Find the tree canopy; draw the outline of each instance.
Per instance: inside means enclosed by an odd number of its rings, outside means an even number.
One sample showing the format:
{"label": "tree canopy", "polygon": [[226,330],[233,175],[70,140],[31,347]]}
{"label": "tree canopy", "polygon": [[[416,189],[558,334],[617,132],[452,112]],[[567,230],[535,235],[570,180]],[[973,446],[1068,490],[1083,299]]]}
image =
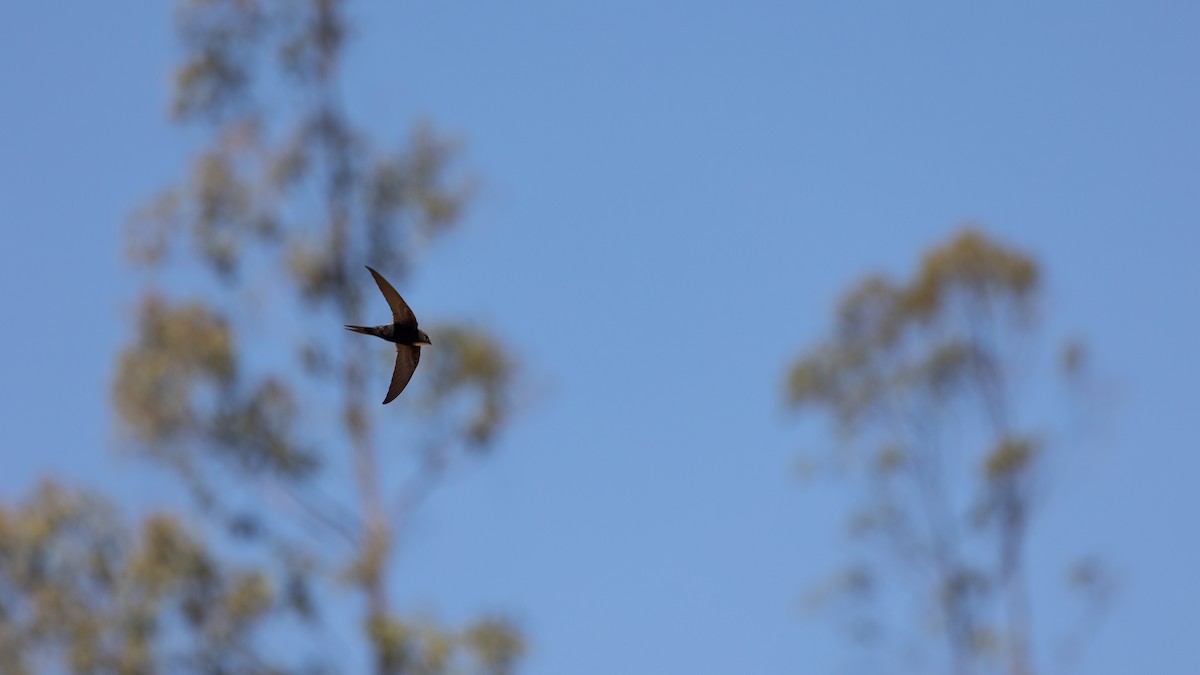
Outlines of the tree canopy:
{"label": "tree canopy", "polygon": [[[179,181],[136,210],[128,223],[126,251],[142,282],[129,342],[118,356],[112,398],[125,445],[174,473],[197,507],[193,519],[159,513],[129,524],[102,498],[49,484],[25,502],[0,511],[0,658],[14,672],[32,672],[53,661],[71,672],[309,672],[368,662],[375,674],[510,673],[525,647],[512,621],[492,615],[453,629],[407,614],[393,602],[396,544],[419,501],[458,460],[488,449],[511,417],[517,362],[501,341],[465,320],[431,327],[437,342],[405,397],[382,412],[378,403],[390,369],[389,345],[346,341],[342,324],[363,322],[366,297],[385,308],[363,266],[370,263],[400,284],[419,267],[423,250],[455,229],[472,191],[472,180],[457,168],[459,144],[421,120],[404,127],[351,117],[344,99],[344,50],[355,32],[347,4],[338,0],[179,0],[174,18],[182,50],[170,101],[172,118],[197,130],[204,142]],[[329,620],[360,613],[359,645],[339,645],[327,634]]]}
{"label": "tree canopy", "polygon": [[[886,645],[925,663],[943,663],[950,673],[973,673],[999,666],[1013,675],[1035,671],[1027,547],[1030,523],[1047,494],[1046,476],[1056,415],[1045,415],[1028,403],[1053,380],[1076,379],[1085,364],[1082,343],[1072,342],[1063,349],[1062,368],[1048,374],[1039,368],[1042,273],[1032,257],[973,228],[963,230],[926,253],[916,273],[906,281],[873,274],[854,284],[838,302],[829,338],[803,351],[788,368],[783,397],[791,410],[822,413],[838,441],[837,464],[844,474],[861,480],[860,500],[847,522],[863,553],[812,593],[815,603],[844,608],[851,633],[862,641]],[[944,659],[920,647],[931,633],[944,636]],[[1066,400],[1079,391],[1069,385],[1058,390]],[[1080,564],[1098,570],[1086,557]]]}

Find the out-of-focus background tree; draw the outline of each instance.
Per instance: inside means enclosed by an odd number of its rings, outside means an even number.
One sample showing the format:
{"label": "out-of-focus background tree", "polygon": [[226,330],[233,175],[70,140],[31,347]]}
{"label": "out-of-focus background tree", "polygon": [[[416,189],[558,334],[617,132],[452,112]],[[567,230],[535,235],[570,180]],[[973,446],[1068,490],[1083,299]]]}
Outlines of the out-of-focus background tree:
{"label": "out-of-focus background tree", "polygon": [[[1077,339],[1060,346],[1058,362],[1043,356],[1047,346],[1038,340],[1043,313],[1043,272],[1029,254],[1005,246],[976,229],[967,229],[927,253],[913,278],[901,281],[874,274],[856,283],[838,302],[831,337],[800,355],[788,371],[785,400],[792,409],[824,411],[835,447],[824,457],[808,458],[810,469],[824,466],[832,477],[853,478],[857,501],[847,517],[847,531],[864,545],[864,553],[812,589],[811,603],[836,612],[862,653],[874,646],[875,670],[965,673],[1000,671],[1020,675],[1039,671],[1032,644],[1036,613],[1029,581],[1029,538],[1036,517],[1069,467],[1055,446],[1071,440],[1050,391],[1087,399],[1086,349]],[[1106,607],[1114,582],[1099,561],[1085,555],[1063,573],[1066,590],[1080,594],[1090,613]],[[1088,623],[1065,629],[1062,640],[1077,641]],[[928,646],[936,635],[945,648],[932,655]]]}
{"label": "out-of-focus background tree", "polygon": [[[57,655],[74,672],[145,672],[184,669],[213,673],[339,670],[348,658],[322,627],[333,618],[353,618],[373,673],[511,672],[524,646],[509,620],[490,616],[453,630],[404,614],[394,606],[395,559],[406,524],[426,493],[464,453],[484,451],[507,421],[514,397],[514,357],[491,336],[467,325],[435,327],[440,351],[426,359],[420,384],[408,391],[420,404],[380,409],[395,352],[387,342],[353,342],[322,327],[390,321],[390,311],[363,268],[369,262],[400,282],[426,246],[453,228],[469,194],[468,179],[453,173],[454,143],[423,123],[383,131],[398,138],[380,143],[348,114],[342,92],[345,49],[352,29],[345,2],[180,1],[174,19],[183,50],[172,79],[171,116],[200,129],[203,140],[179,184],[163,191],[132,216],[125,235],[128,259],[146,270],[129,344],[118,354],[112,397],[122,435],[137,452],[166,466],[187,489],[204,520],[191,533],[169,517],[151,516],[136,533],[125,532],[102,500],[50,485],[11,515],[6,545],[15,611],[7,614],[3,657],[14,671],[37,669],[41,655]],[[281,650],[269,634],[280,622],[305,635],[305,646]],[[174,271],[190,267],[191,285]]]}
{"label": "out-of-focus background tree", "polygon": [[[1200,547],[1189,535],[1200,456],[1187,448],[1200,319],[1185,306],[1200,279],[1197,266],[1200,89],[1192,86],[1200,11],[1183,3],[1091,3],[1087,7],[765,3],[415,4],[337,0],[189,0],[155,5],[117,0],[70,7],[17,3],[0,19],[0,214],[0,282],[7,291],[0,360],[0,669],[6,672],[261,672],[522,673],[703,672],[1192,673],[1200,660],[1187,609],[1200,603]],[[341,324],[382,322],[388,310],[362,265],[376,266],[397,284],[435,339],[407,392],[385,408],[389,345],[346,333]]]}

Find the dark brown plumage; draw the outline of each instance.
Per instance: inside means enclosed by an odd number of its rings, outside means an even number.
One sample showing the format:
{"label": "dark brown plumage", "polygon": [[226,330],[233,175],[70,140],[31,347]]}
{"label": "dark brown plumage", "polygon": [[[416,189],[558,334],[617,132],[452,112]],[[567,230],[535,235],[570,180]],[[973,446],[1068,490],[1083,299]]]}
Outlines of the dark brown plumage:
{"label": "dark brown plumage", "polygon": [[414,314],[402,297],[384,277],[371,267],[367,267],[392,310],[393,323],[373,327],[365,326],[346,325],[347,329],[355,332],[374,336],[395,343],[397,352],[395,365],[389,389],[383,404],[391,402],[402,392],[410,380],[419,362],[421,345],[432,345],[429,336],[418,328],[418,324]]}

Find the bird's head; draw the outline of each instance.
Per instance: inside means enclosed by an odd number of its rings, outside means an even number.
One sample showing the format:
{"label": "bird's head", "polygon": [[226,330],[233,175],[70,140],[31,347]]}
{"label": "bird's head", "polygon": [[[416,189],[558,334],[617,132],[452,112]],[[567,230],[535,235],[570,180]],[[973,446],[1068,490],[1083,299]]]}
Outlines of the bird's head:
{"label": "bird's head", "polygon": [[413,344],[420,345],[431,346],[432,343],[427,333],[423,332],[425,331],[418,330],[417,341]]}

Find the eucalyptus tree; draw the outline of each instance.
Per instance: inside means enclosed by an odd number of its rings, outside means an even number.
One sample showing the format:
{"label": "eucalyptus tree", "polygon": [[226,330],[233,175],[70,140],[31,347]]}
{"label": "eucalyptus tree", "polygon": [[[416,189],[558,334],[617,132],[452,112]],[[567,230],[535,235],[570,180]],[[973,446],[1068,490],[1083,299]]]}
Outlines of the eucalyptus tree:
{"label": "eucalyptus tree", "polygon": [[495,338],[467,324],[450,322],[429,329],[436,343],[399,406],[380,407],[380,383],[390,371],[395,352],[346,338],[342,324],[362,323],[386,310],[363,266],[369,264],[401,283],[418,267],[425,248],[454,229],[471,193],[472,182],[457,167],[457,144],[425,123],[395,129],[389,120],[356,119],[347,100],[346,49],[356,30],[343,0],[179,0],[175,17],[182,50],[173,85],[171,114],[205,141],[179,179],[136,212],[127,231],[129,258],[144,272],[133,335],[119,357],[112,397],[129,445],[175,472],[205,516],[205,535],[215,548],[260,571],[267,595],[293,609],[299,630],[316,634],[314,664],[343,664],[326,630],[350,617],[375,673],[437,673],[469,667],[492,673],[510,673],[523,648],[509,621],[493,617],[453,631],[407,616],[396,605],[395,560],[404,526],[424,495],[460,457],[488,449],[512,413],[515,360]]}
{"label": "eucalyptus tree", "polygon": [[[847,525],[859,547],[854,559],[813,591],[812,601],[845,612],[846,626],[862,641],[889,644],[925,665],[938,664],[955,674],[1001,670],[1015,675],[1035,670],[1029,544],[1030,527],[1055,477],[1067,466],[1057,455],[1063,424],[1084,382],[1085,353],[1079,342],[1067,343],[1057,359],[1048,358],[1042,328],[1042,273],[1033,257],[969,228],[927,252],[914,276],[902,281],[872,274],[852,286],[838,302],[829,338],[803,351],[789,367],[785,385],[785,403],[796,411],[820,413],[837,449],[826,464],[859,486]],[[1094,601],[1103,597],[1108,583],[1096,561],[1083,557],[1071,574],[1077,588]],[[937,634],[945,648],[938,659],[920,646]]]}

